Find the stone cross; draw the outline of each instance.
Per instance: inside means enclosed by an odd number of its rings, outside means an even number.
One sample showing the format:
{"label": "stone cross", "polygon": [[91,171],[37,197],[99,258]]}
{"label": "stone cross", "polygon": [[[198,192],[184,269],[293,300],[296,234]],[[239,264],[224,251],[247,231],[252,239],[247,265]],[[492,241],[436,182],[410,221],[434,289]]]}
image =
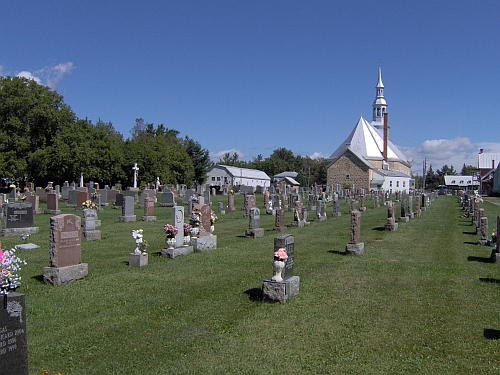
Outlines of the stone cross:
{"label": "stone cross", "polygon": [[132,168],[132,169],[134,172],[133,184],[133,188],[137,188],[137,171],[140,169],[137,167],[137,163],[135,163],[133,167]]}

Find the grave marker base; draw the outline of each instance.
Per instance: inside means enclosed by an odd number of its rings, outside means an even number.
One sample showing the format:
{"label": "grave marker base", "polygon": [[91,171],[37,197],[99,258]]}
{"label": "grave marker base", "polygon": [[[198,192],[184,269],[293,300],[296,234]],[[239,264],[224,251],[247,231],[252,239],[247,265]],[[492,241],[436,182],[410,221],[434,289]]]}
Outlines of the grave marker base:
{"label": "grave marker base", "polygon": [[136,215],[132,215],[134,216],[120,216],[119,219],[120,222],[135,222],[136,220]]}
{"label": "grave marker base", "polygon": [[363,254],[364,252],[364,243],[350,244],[350,243],[346,245],[346,254],[352,255],[356,255],[358,256]]}
{"label": "grave marker base", "polygon": [[409,217],[405,216],[406,217],[399,217],[398,221],[400,222],[407,223],[410,221]]}
{"label": "grave marker base", "polygon": [[70,283],[77,280],[84,279],[88,274],[88,264],[84,263],[79,264],[70,266],[62,267],[43,267],[43,278],[45,283],[57,286]]}
{"label": "grave marker base", "polygon": [[341,212],[333,212],[333,217],[340,217],[341,216]]}
{"label": "grave marker base", "polygon": [[295,296],[299,294],[300,284],[300,279],[298,276],[294,276],[280,282],[275,281],[268,279],[263,281],[262,290],[262,294],[264,302],[277,302],[284,303],[290,298]]}
{"label": "grave marker base", "polygon": [[264,229],[262,228],[256,228],[252,229],[246,229],[245,236],[248,238],[259,238],[264,236]]}
{"label": "grave marker base", "polygon": [[386,223],[385,226],[385,230],[388,231],[394,231],[398,230],[398,223]]}
{"label": "grave marker base", "polygon": [[141,219],[141,221],[156,221],[157,217],[155,216],[142,216]]}
{"label": "grave marker base", "polygon": [[193,246],[184,246],[180,247],[171,249],[163,249],[161,250],[161,254],[163,257],[176,258],[176,257],[188,255],[194,252]]}
{"label": "grave marker base", "polygon": [[146,253],[140,254],[130,253],[129,256],[129,266],[136,267],[140,267],[148,265],[148,254]]}
{"label": "grave marker base", "polygon": [[62,212],[59,210],[52,210],[46,209],[48,210],[44,210],[44,214],[49,214],[58,215]]}
{"label": "grave marker base", "polygon": [[1,231],[1,235],[5,237],[13,236],[17,236],[36,233],[39,231],[39,227],[26,227],[24,228],[10,228],[2,229]]}
{"label": "grave marker base", "polygon": [[192,237],[191,240],[191,245],[195,250],[199,251],[203,251],[212,249],[216,249],[217,241],[217,236],[215,235],[209,235],[211,236],[197,237]]}
{"label": "grave marker base", "polygon": [[86,241],[101,240],[101,234],[100,230],[85,230],[87,231],[83,231],[83,233],[82,240]]}

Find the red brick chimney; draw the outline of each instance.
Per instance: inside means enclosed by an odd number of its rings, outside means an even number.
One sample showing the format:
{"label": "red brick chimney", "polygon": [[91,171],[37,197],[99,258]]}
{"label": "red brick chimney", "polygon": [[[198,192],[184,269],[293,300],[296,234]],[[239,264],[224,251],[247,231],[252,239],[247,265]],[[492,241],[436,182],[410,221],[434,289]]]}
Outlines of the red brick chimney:
{"label": "red brick chimney", "polygon": [[388,162],[388,134],[389,130],[388,121],[388,114],[386,111],[384,114],[384,119],[383,138],[383,157],[386,162]]}

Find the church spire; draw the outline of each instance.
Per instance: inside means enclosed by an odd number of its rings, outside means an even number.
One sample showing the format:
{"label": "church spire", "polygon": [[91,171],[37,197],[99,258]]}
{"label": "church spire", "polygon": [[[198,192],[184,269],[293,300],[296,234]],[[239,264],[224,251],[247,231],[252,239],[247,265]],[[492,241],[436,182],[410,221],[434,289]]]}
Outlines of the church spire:
{"label": "church spire", "polygon": [[372,105],[373,107],[373,112],[372,121],[371,125],[378,129],[383,129],[384,121],[384,115],[387,111],[387,104],[384,97],[384,86],[382,82],[381,68],[379,65],[378,72],[378,81],[376,87],[376,97]]}

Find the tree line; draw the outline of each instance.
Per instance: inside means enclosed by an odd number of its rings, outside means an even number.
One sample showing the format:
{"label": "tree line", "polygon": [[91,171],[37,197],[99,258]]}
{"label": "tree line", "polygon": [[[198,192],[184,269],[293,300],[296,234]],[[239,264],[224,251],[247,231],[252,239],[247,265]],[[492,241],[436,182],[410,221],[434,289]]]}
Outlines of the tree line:
{"label": "tree line", "polygon": [[33,181],[37,187],[51,181],[59,185],[66,181],[79,181],[82,172],[86,181],[92,180],[101,184],[128,186],[132,185],[132,165],[137,162],[139,169],[138,182],[142,185],[155,182],[158,176],[162,184],[183,184],[190,185],[203,183],[211,164],[208,151],[198,142],[188,137],[180,138],[178,130],[166,128],[162,123],[156,126],[146,122],[141,118],[136,119],[129,138],[124,139],[123,135],[115,130],[111,122],[98,121],[94,124],[90,120],[77,118],[68,105],[63,101],[63,97],[45,86],[23,77],[0,77],[0,178],[23,185],[28,181]]}

